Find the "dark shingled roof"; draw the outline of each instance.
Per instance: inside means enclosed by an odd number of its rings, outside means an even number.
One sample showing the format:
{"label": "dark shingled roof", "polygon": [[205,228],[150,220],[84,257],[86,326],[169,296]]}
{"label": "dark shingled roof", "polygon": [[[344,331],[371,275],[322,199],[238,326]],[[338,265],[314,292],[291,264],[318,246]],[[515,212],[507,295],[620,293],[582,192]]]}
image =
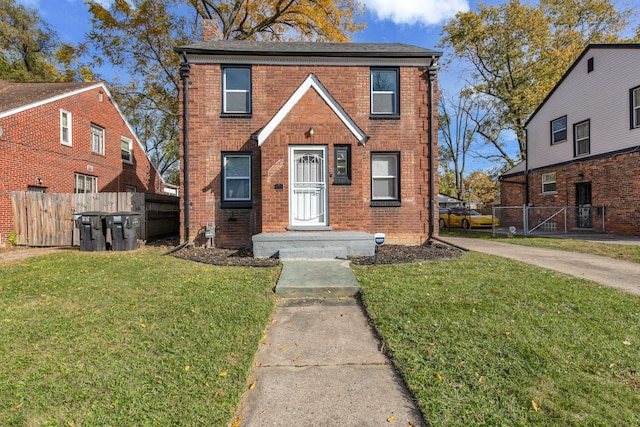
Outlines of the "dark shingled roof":
{"label": "dark shingled roof", "polygon": [[400,43],[347,43],[325,42],[267,42],[232,40],[212,40],[174,48],[175,51],[180,53],[222,55],[249,55],[272,56],[304,56],[327,57],[379,57],[402,58],[421,58],[435,56],[441,56],[442,52]]}
{"label": "dark shingled roof", "polygon": [[16,83],[0,80],[0,112],[3,112],[26,105],[42,101],[60,95],[98,84],[95,82],[71,82],[49,83]]}

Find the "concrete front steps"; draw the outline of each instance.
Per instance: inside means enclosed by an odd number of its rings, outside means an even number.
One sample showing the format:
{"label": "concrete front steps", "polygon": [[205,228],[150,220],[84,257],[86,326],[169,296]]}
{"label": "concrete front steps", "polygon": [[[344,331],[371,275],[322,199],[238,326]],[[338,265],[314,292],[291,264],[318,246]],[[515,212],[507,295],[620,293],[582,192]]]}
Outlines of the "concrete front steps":
{"label": "concrete front steps", "polygon": [[292,231],[280,233],[262,233],[252,237],[254,258],[263,258],[279,257],[281,259],[322,259],[335,258],[344,259],[348,256],[373,256],[375,252],[374,236],[369,233],[347,231],[343,232],[323,231]]}
{"label": "concrete front steps", "polygon": [[349,261],[323,259],[325,260],[282,260],[283,268],[276,286],[276,294],[288,298],[334,298],[351,297],[357,295],[359,291],[359,285],[349,265]]}

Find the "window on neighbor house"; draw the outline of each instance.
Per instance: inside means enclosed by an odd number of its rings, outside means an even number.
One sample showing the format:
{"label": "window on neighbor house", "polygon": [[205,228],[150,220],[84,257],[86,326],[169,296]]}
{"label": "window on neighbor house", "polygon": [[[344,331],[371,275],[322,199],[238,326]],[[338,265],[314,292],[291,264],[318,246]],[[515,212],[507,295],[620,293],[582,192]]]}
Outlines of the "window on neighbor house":
{"label": "window on neighbor house", "polygon": [[132,163],[133,161],[133,157],[132,142],[129,138],[121,137],[121,157],[123,162],[128,163]]}
{"label": "window on neighbor house", "polygon": [[631,119],[631,128],[636,128],[640,127],[640,86],[637,87],[630,90],[630,97]]}
{"label": "window on neighbor house", "polygon": [[137,187],[132,185],[126,185],[125,187],[125,191],[129,193],[133,193],[137,192]]}
{"label": "window on neighbor house", "polygon": [[223,67],[223,113],[230,114],[251,114],[251,68],[247,67]]}
{"label": "window on neighbor house", "polygon": [[336,145],[334,148],[334,185],[351,185],[351,145]]}
{"label": "window on neighbor house", "polygon": [[371,182],[372,206],[400,206],[399,181],[399,162],[400,154],[397,152],[373,152],[371,155]]}
{"label": "window on neighbor house", "polygon": [[574,148],[576,157],[579,156],[586,155],[590,153],[590,119],[579,123],[574,124],[574,140],[575,144]]}
{"label": "window on neighbor house", "polygon": [[41,193],[46,193],[46,187],[34,186],[28,186],[27,192]]}
{"label": "window on neighbor house", "polygon": [[91,124],[91,150],[92,152],[104,155],[105,146],[104,143],[104,128]]}
{"label": "window on neighbor house", "polygon": [[251,207],[251,153],[223,153],[222,158],[222,174],[223,178],[222,183],[222,207]]}
{"label": "window on neighbor house", "polygon": [[74,183],[74,193],[97,193],[97,177],[76,173]]}
{"label": "window on neighbor house", "polygon": [[587,69],[588,73],[592,72],[594,69],[594,58],[592,57],[587,60]]}
{"label": "window on neighbor house", "polygon": [[551,173],[546,173],[542,175],[542,193],[547,193],[556,192],[556,172],[549,172]]}
{"label": "window on neighbor house", "polygon": [[551,122],[551,136],[552,134],[551,143],[552,145],[557,143],[567,141],[567,116],[565,116],[560,118],[556,119]]}
{"label": "window on neighbor house", "polygon": [[71,146],[72,144],[72,127],[71,129],[72,121],[72,116],[70,112],[64,110],[60,110],[60,140],[61,144]]}
{"label": "window on neighbor house", "polygon": [[392,68],[371,68],[371,115],[399,115],[399,70]]}

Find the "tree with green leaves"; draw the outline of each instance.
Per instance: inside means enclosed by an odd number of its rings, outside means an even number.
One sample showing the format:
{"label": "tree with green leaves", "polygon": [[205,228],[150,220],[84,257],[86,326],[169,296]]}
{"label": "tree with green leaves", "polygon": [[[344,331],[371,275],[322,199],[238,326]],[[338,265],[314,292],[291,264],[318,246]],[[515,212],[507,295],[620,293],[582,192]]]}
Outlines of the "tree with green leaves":
{"label": "tree with green leaves", "polygon": [[501,136],[504,131],[514,131],[519,147],[519,158],[524,159],[526,147],[524,125],[529,117],[577,57],[589,43],[608,43],[620,41],[622,32],[627,29],[632,13],[631,9],[617,9],[614,0],[540,0],[537,4],[523,3],[518,0],[510,0],[497,6],[479,4],[476,11],[460,12],[443,27],[442,47],[451,49],[455,58],[470,66],[470,85],[478,92],[488,114],[485,121],[480,124],[478,132],[486,141],[497,149],[505,160],[514,162],[501,147]]}
{"label": "tree with green leaves", "polygon": [[92,30],[89,35],[89,42],[96,51],[95,60],[99,65],[108,64],[126,71],[126,79],[110,82],[115,98],[145,144],[152,160],[162,175],[166,177],[178,177],[178,131],[179,58],[173,51],[174,47],[202,40],[201,20],[212,19],[216,21],[224,39],[261,40],[291,40],[348,41],[351,33],[363,27],[355,21],[364,10],[356,0],[150,0],[115,0],[108,9],[96,0],[87,0],[92,18]]}

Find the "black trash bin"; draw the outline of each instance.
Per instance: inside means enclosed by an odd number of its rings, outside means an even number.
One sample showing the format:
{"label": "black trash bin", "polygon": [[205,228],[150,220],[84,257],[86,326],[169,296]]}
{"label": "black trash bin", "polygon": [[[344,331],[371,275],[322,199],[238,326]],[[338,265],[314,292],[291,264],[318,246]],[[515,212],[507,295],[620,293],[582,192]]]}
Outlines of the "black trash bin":
{"label": "black trash bin", "polygon": [[117,212],[108,214],[107,219],[107,226],[111,232],[111,249],[115,251],[123,251],[134,250],[139,247],[138,239],[140,238],[140,213],[132,212]]}
{"label": "black trash bin", "polygon": [[78,224],[80,231],[80,251],[102,251],[106,250],[106,229],[105,212],[99,212],[86,212],[78,214]]}

